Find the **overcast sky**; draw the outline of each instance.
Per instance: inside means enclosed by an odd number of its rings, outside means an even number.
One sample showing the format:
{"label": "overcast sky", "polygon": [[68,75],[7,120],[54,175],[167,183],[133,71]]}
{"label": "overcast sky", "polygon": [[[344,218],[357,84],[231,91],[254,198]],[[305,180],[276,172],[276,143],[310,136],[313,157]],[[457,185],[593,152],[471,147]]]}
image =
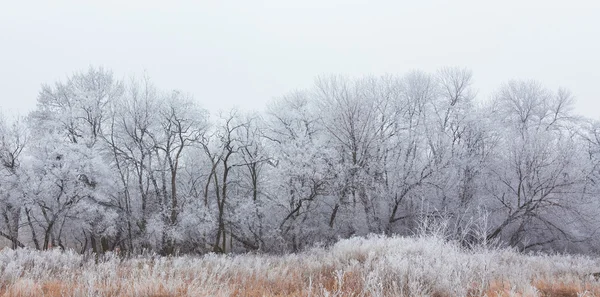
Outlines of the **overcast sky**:
{"label": "overcast sky", "polygon": [[273,98],[295,89],[310,87],[316,75],[333,73],[354,76],[366,74],[403,73],[415,69],[433,71],[443,66],[460,66],[472,69],[480,97],[487,97],[503,82],[509,79],[535,79],[554,89],[560,86],[570,89],[578,100],[577,111],[589,117],[600,118],[600,8],[599,1],[355,1],[193,1],[5,1],[0,10],[0,106],[5,113],[29,111],[33,108],[42,83],[52,83],[91,65],[109,67],[119,78],[146,71],[160,89],[178,89],[191,93],[203,106],[212,110],[225,109],[235,105],[243,109],[261,109]]}

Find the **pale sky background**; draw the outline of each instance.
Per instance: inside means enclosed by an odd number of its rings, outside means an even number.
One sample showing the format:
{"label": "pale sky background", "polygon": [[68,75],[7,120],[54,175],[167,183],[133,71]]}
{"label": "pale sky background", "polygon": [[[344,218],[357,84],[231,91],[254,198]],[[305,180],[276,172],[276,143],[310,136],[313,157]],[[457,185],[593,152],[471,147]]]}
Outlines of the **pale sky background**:
{"label": "pale sky background", "polygon": [[577,99],[577,113],[600,119],[600,1],[565,1],[351,1],[126,1],[0,1],[0,107],[5,113],[26,112],[33,109],[42,83],[53,83],[76,71],[85,70],[91,65],[112,69],[117,78],[146,72],[160,89],[178,89],[190,93],[206,108],[213,110],[230,108],[235,105],[242,109],[262,109],[271,99],[296,89],[309,87],[318,74],[341,74],[356,76],[366,74],[404,73],[414,69],[433,71],[443,66],[458,66],[471,68],[480,97],[487,98],[501,83],[510,79],[536,79],[553,90],[561,86],[570,89]]}

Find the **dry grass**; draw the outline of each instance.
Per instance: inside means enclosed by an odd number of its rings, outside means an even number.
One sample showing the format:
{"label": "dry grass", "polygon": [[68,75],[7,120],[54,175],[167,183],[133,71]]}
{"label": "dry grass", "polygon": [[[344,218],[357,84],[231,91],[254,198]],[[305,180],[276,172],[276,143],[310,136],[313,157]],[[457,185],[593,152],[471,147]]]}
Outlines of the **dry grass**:
{"label": "dry grass", "polygon": [[144,296],[163,297],[186,296],[376,296],[560,296],[600,296],[600,283],[592,275],[600,269],[600,261],[594,258],[554,255],[538,255],[528,256],[507,250],[491,250],[467,251],[435,238],[393,238],[374,237],[367,239],[355,238],[342,241],[329,249],[314,249],[301,254],[281,256],[255,255],[187,257],[164,258],[151,256],[122,260],[113,255],[98,264],[73,253],[56,251],[42,252],[26,250],[5,250],[0,253],[0,296],[12,297],[43,296]]}

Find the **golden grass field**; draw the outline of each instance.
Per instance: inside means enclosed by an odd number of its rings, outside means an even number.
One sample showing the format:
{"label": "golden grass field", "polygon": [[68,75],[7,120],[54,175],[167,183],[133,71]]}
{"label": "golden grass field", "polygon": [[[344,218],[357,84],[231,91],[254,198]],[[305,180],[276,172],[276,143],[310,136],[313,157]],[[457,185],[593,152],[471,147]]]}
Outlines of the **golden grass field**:
{"label": "golden grass field", "polygon": [[6,249],[0,252],[0,296],[144,296],[163,297],[186,296],[448,296],[600,296],[600,282],[594,276],[600,269],[600,260],[592,257],[565,255],[526,255],[505,249],[483,249],[467,250],[434,237],[404,238],[400,237],[388,238],[375,236],[368,238],[353,238],[341,241],[329,248],[314,248],[302,253],[278,256],[249,254],[241,255],[219,255],[164,257],[149,255],[128,259],[122,259],[112,254],[97,262],[72,252],[56,250],[42,252],[24,249],[15,251]]}

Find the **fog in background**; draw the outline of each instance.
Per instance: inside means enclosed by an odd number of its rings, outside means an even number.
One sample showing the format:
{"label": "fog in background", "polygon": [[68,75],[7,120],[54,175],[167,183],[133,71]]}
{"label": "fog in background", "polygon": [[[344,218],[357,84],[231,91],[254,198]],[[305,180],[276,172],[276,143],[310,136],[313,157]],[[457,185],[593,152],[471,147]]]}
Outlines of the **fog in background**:
{"label": "fog in background", "polygon": [[91,65],[112,69],[117,77],[148,74],[154,82],[166,89],[179,89],[192,94],[204,107],[214,111],[237,106],[243,109],[261,109],[273,98],[295,89],[310,87],[316,75],[333,73],[354,76],[369,74],[402,73],[414,69],[433,71],[443,66],[467,67],[472,70],[479,99],[487,99],[502,82],[511,79],[534,79],[553,89],[564,87],[570,89],[577,100],[577,113],[598,119],[600,91],[597,72],[600,67],[600,22],[597,17],[600,3],[593,1],[505,1],[498,2],[466,1],[309,1],[283,1],[11,1],[3,4],[0,10],[0,106],[5,113],[27,112],[33,109],[42,83],[51,84]]}

